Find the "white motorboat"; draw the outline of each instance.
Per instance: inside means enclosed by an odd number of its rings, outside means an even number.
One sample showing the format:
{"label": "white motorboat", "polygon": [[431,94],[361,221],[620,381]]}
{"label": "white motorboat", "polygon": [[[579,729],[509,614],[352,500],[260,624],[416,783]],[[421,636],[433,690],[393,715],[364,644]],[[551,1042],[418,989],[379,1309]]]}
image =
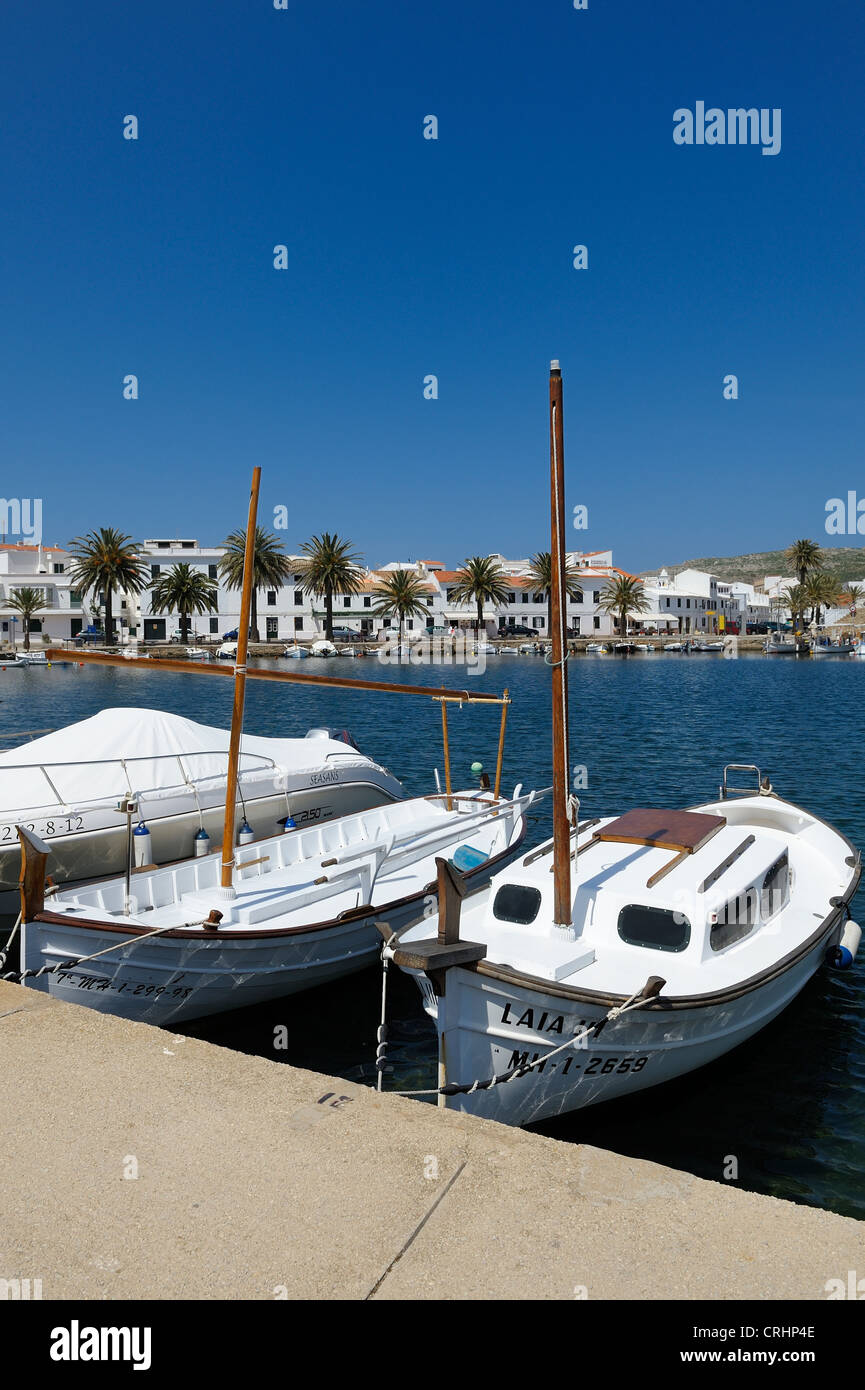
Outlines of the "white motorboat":
{"label": "white motorboat", "polygon": [[29,663],[24,658],[16,653],[10,656],[0,656],[0,669],[13,668],[25,668]]}
{"label": "white motorboat", "polygon": [[[118,872],[125,864],[126,834],[116,806],[120,797],[134,795],[150,835],[150,851],[157,863],[191,854],[197,833],[204,828],[215,844],[220,843],[228,764],[229,732],[151,709],[113,708],[0,754],[0,911],[16,904],[20,856],[15,824],[24,824],[52,846],[52,873],[58,883]],[[273,834],[288,814],[301,826],[403,798],[404,792],[396,778],[357,749],[346,730],[313,729],[301,738],[243,737],[239,774],[239,792],[248,823],[257,835]]]}
{"label": "white motorboat", "polygon": [[185,651],[185,660],[191,660],[206,661],[210,659],[210,653],[208,649],[196,647],[187,647]]}
{"label": "white motorboat", "polygon": [[691,650],[697,653],[716,654],[723,653],[724,648],[724,644],[723,640],[701,640],[694,641],[691,645]]}
{"label": "white motorboat", "polygon": [[791,638],[775,637],[769,637],[764,645],[763,649],[766,654],[783,655],[797,655],[797,645],[795,640]]}
{"label": "white motorboat", "polygon": [[283,654],[287,659],[304,659],[308,658],[310,654],[307,648],[295,643],[285,647]]}
{"label": "white motorboat", "polygon": [[680,653],[687,650],[687,643],[677,642],[668,642],[664,644],[663,650],[667,652]]}
{"label": "white motorboat", "polygon": [[586,654],[609,654],[611,649],[607,644],[599,642],[589,642],[585,648]]}
{"label": "white motorboat", "polygon": [[236,641],[227,641],[222,643],[217,647],[216,654],[218,658],[234,659],[236,657],[238,645]]}
{"label": "white motorboat", "polygon": [[310,644],[310,656],[321,658],[332,658],[338,655],[336,646],[331,642],[326,639],[320,639]]}
{"label": "white motorboat", "polygon": [[[359,970],[375,961],[381,944],[377,921],[396,929],[424,919],[437,857],[446,856],[474,884],[481,884],[519,847],[525,832],[525,812],[535,797],[516,793],[509,802],[480,791],[446,796],[406,800],[236,848],[232,897],[220,889],[220,853],[60,891],[24,913],[20,961],[26,974],[21,982],[58,998],[138,1021],[166,1026],[300,992]],[[24,832],[26,854],[51,869],[51,849]]]}
{"label": "white motorboat", "polygon": [[[566,551],[560,373],[556,362],[551,370],[552,588],[553,838],[500,872],[478,893],[470,893],[450,864],[438,862],[438,914],[386,941],[384,956],[416,979],[439,1037],[439,1104],[513,1124],[536,1122],[682,1076],[733,1050],[778,1016],[826,960],[841,967],[851,964],[862,934],[848,913],[861,876],[861,856],[847,838],[819,817],[777,796],[758,768],[727,767],[718,798],[684,810],[650,807],[581,822],[570,789],[564,628]],[[737,786],[728,778],[752,772],[752,785]]]}

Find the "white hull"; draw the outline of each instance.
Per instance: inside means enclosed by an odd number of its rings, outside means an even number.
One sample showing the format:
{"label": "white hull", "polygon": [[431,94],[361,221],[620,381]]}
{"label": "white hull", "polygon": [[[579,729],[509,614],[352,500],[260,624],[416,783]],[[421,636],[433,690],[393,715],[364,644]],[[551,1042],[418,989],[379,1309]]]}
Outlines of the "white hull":
{"label": "white hull", "polygon": [[[236,898],[226,901],[218,888],[221,854],[132,875],[133,911],[124,916],[125,881],[116,879],[66,891],[47,900],[45,909],[22,927],[22,968],[31,971],[73,960],[69,968],[24,981],[52,996],[138,1021],[169,1025],[303,991],[365,967],[377,958],[382,944],[376,921],[404,927],[425,920],[437,855],[451,856],[466,869],[470,884],[484,884],[518,847],[525,832],[524,809],[531,800],[496,803],[474,792],[457,797],[450,812],[439,798],[405,801],[336,820],[325,826],[252,843],[237,851]],[[218,930],[207,930],[201,924],[213,908],[224,914]],[[147,937],[155,928],[166,934]]]}
{"label": "white hull", "polygon": [[[456,969],[448,972],[443,1041],[448,1080],[462,1083],[502,1074],[515,1065],[540,1059],[538,1068],[493,1089],[446,1098],[446,1107],[521,1127],[669,1081],[693,1071],[733,1050],[771,1022],[797,995],[823,962],[826,946],[822,943],[785,975],[729,1003],[682,1010],[636,1010],[607,1025],[598,1037],[559,1053],[549,1064],[541,1059],[570,1035],[605,1016],[606,1007],[576,1003],[546,992],[540,980],[537,989],[512,985],[469,970]],[[436,1016],[431,989],[417,976],[428,1012]],[[446,1025],[449,1016],[460,1020],[452,1029]]]}

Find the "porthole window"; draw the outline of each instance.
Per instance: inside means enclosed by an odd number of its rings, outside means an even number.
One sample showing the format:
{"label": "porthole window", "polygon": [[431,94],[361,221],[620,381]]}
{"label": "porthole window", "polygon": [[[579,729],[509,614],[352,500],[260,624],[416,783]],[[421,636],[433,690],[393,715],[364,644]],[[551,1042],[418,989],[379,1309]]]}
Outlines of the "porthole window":
{"label": "porthole window", "polygon": [[643,905],[629,905],[621,909],[618,920],[618,932],[621,939],[631,945],[678,953],[686,948],[690,939],[690,922],[682,913]]}
{"label": "porthole window", "polygon": [[537,916],[540,908],[542,895],[538,889],[526,885],[511,884],[502,886],[497,892],[493,904],[493,915],[498,920],[523,925],[531,924]]}

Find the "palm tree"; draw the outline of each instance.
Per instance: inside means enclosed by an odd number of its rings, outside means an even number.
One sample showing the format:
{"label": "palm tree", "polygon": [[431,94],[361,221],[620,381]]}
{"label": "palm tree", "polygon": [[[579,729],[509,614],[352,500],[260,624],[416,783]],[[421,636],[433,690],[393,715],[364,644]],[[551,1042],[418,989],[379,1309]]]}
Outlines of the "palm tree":
{"label": "palm tree", "polygon": [[474,556],[466,559],[463,566],[456,574],[456,581],[449,589],[449,600],[461,605],[475,601],[477,610],[477,631],[479,639],[483,629],[483,608],[486,601],[497,607],[506,603],[509,589],[508,577],[493,557]]}
{"label": "palm tree", "polygon": [[795,584],[788,587],[782,591],[782,596],[789,607],[794,630],[804,628],[804,615],[809,603],[807,591],[803,584]]}
{"label": "palm tree", "polygon": [[805,582],[804,587],[807,602],[811,607],[812,619],[819,626],[821,622],[821,609],[837,606],[838,600],[838,583],[830,574],[824,571],[818,571],[808,575]]}
{"label": "palm tree", "polygon": [[[552,561],[550,552],[540,552],[532,557],[528,573],[532,586],[545,594],[547,601],[547,636],[552,634],[552,611],[551,600],[552,578]],[[565,574],[565,589],[567,597],[577,599],[583,596],[577,568],[566,561]]]}
{"label": "palm tree", "polygon": [[849,606],[851,616],[855,617],[856,611],[858,606],[865,597],[865,586],[859,584],[851,583],[844,588],[839,595],[839,599]]}
{"label": "palm tree", "polygon": [[397,617],[399,628],[399,644],[402,649],[403,625],[406,618],[427,615],[429,610],[425,600],[427,589],[425,582],[413,571],[398,569],[389,573],[375,588],[373,593],[379,600],[373,610],[376,616]]}
{"label": "palm tree", "polygon": [[325,532],[302,544],[301,549],[306,558],[301,567],[301,586],[306,593],[323,597],[325,605],[325,636],[328,641],[333,641],[333,597],[335,593],[354,595],[361,590],[365,581],[365,574],[361,567],[361,557],[352,551],[350,541],[342,539],[334,533]]}
{"label": "palm tree", "polygon": [[804,585],[807,574],[811,571],[822,568],[822,553],[819,544],[808,539],[801,539],[792,543],[786,552],[786,557],[796,573],[800,585]]}
{"label": "palm tree", "polygon": [[111,645],[113,638],[112,598],[115,592],[122,589],[128,595],[137,595],[146,587],[150,577],[149,567],[137,557],[135,544],[129,536],[112,527],[92,531],[83,537],[76,537],[71,544],[74,559],[70,572],[71,581],[82,595],[90,591],[104,595],[104,633],[106,645]]}
{"label": "palm tree", "polygon": [[151,610],[155,613],[178,613],[180,618],[181,640],[184,644],[188,641],[191,614],[213,613],[218,609],[218,587],[215,581],[206,576],[201,570],[181,561],[159,575],[152,587]]}
{"label": "palm tree", "polygon": [[[257,596],[259,590],[265,588],[280,589],[293,571],[292,563],[285,553],[282,541],[256,525],[253,555],[253,571],[251,607],[250,635],[253,641],[259,641]],[[246,528],[232,532],[224,541],[225,551],[219,562],[219,572],[228,588],[242,591],[246,540]]]}
{"label": "palm tree", "polygon": [[610,579],[600,596],[599,605],[603,612],[616,616],[622,638],[627,637],[627,626],[628,618],[631,613],[640,613],[644,610],[647,600],[644,588],[639,579],[623,576],[616,579]]}
{"label": "palm tree", "polygon": [[24,652],[30,652],[30,624],[33,617],[37,612],[46,607],[45,594],[42,589],[26,586],[14,591],[8,600],[7,607],[21,615],[24,638]]}

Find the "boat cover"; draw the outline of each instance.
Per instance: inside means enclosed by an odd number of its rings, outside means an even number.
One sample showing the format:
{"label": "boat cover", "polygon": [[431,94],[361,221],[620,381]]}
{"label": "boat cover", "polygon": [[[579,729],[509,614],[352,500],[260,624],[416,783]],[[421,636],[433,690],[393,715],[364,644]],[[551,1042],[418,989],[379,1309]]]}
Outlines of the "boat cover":
{"label": "boat cover", "polygon": [[[188,781],[199,785],[225,780],[230,732],[155,709],[133,708],[107,708],[96,715],[0,754],[0,817],[8,818],[24,810],[62,805],[71,808],[106,799],[116,800],[130,792],[167,793]],[[342,741],[328,737],[304,738],[272,738],[243,734],[240,767],[243,784],[317,771],[334,765],[328,755],[339,754],[342,765],[348,762],[369,764],[369,760]],[[128,779],[119,760],[126,760]]]}

